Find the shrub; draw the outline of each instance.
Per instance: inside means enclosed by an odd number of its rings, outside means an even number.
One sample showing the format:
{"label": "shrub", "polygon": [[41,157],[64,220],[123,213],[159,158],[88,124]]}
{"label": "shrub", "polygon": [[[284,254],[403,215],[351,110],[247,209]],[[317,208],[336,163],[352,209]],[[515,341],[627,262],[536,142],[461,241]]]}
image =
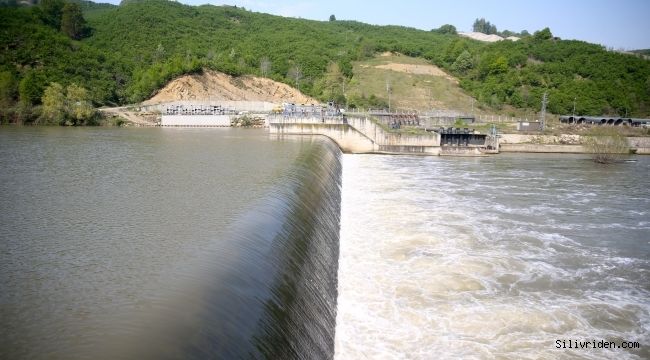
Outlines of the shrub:
{"label": "shrub", "polygon": [[592,159],[598,163],[611,163],[620,161],[622,157],[630,152],[630,148],[626,137],[622,136],[617,128],[606,126],[599,126],[591,129],[586,136],[584,143],[584,145],[592,155]]}

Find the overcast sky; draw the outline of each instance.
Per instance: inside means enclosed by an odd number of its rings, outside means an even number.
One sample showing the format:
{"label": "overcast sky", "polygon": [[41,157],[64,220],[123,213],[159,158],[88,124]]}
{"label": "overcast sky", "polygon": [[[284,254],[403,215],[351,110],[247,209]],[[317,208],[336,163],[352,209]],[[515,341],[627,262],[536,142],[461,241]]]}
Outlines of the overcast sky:
{"label": "overcast sky", "polygon": [[[224,4],[242,6],[250,10],[272,14],[318,20],[327,20],[332,13],[340,20],[355,20],[372,24],[387,24],[408,26],[426,30],[439,27],[444,24],[452,24],[460,31],[470,31],[474,20],[482,17],[496,25],[499,31],[507,29],[518,32],[525,29],[532,33],[548,26],[554,35],[566,39],[576,39],[600,44],[617,49],[650,49],[650,0],[550,0],[544,1],[536,0],[518,1],[514,0],[496,1],[465,0],[443,1],[389,0],[362,1],[346,0],[291,0],[283,1],[261,0],[181,0],[182,3],[195,5],[207,3],[217,5]],[[109,0],[113,3],[119,3],[119,0]]]}

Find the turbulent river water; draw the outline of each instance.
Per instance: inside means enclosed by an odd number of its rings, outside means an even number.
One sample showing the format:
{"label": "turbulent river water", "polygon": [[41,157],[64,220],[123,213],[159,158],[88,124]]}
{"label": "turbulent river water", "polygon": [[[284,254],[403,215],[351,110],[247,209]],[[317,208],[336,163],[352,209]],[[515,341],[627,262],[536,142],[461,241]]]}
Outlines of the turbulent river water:
{"label": "turbulent river water", "polygon": [[[328,141],[313,138],[271,139],[264,130],[226,129],[114,129],[2,128],[0,134],[0,359],[152,359],[219,358],[316,359],[549,358],[648,358],[650,341],[650,157],[611,166],[597,166],[582,156],[552,155],[501,155],[484,158],[454,158],[360,155],[344,155]],[[639,342],[641,349],[557,349],[557,340]]]}
{"label": "turbulent river water", "polygon": [[[476,358],[535,359],[578,358],[600,359],[623,358],[650,359],[650,157],[635,157],[633,162],[604,166],[595,165],[584,156],[558,155],[503,154],[486,158],[456,158],[344,155],[336,349],[336,359]],[[568,349],[569,341],[639,342],[641,349]]]}

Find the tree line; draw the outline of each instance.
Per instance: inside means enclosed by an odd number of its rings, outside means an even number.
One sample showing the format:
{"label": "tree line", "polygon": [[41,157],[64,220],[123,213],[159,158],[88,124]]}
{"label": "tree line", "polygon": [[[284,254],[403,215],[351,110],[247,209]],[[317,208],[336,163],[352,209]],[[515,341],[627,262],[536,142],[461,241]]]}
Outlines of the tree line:
{"label": "tree line", "polygon": [[[461,86],[485,105],[498,109],[506,104],[522,108],[538,108],[542,93],[549,91],[549,111],[569,114],[576,102],[576,111],[585,114],[613,113],[646,116],[650,114],[650,67],[647,60],[634,56],[609,52],[597,45],[555,39],[547,28],[516,42],[483,43],[457,36],[455,27],[448,25],[429,31],[399,26],[375,26],[353,21],[315,21],[262,14],[231,6],[190,6],[166,0],[130,1],[118,6],[81,1],[43,0],[36,6],[0,6],[0,21],[6,29],[0,33],[0,121],[44,121],[74,124],[85,122],[75,117],[68,95],[70,86],[85,89],[84,101],[93,106],[118,105],[139,102],[151,96],[169,81],[181,75],[211,69],[233,75],[252,74],[266,77],[295,86],[305,93],[323,100],[336,99],[342,102],[346,99],[345,86],[353,77],[353,63],[386,51],[397,52],[408,56],[425,58],[459,78]],[[53,117],[45,108],[47,89],[60,95],[53,97],[67,106],[58,106],[61,116]],[[382,104],[381,93],[371,98],[353,100],[360,103]]]}

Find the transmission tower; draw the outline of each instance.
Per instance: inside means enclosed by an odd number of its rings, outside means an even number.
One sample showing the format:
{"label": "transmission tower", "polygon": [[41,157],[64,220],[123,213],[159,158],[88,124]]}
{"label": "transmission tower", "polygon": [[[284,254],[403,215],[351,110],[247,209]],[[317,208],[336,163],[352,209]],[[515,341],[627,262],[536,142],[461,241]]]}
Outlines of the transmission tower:
{"label": "transmission tower", "polygon": [[545,116],[547,103],[548,101],[547,92],[545,92],[543,96],[542,103],[541,114],[541,118],[540,120],[541,124],[541,128],[543,132],[545,129]]}

